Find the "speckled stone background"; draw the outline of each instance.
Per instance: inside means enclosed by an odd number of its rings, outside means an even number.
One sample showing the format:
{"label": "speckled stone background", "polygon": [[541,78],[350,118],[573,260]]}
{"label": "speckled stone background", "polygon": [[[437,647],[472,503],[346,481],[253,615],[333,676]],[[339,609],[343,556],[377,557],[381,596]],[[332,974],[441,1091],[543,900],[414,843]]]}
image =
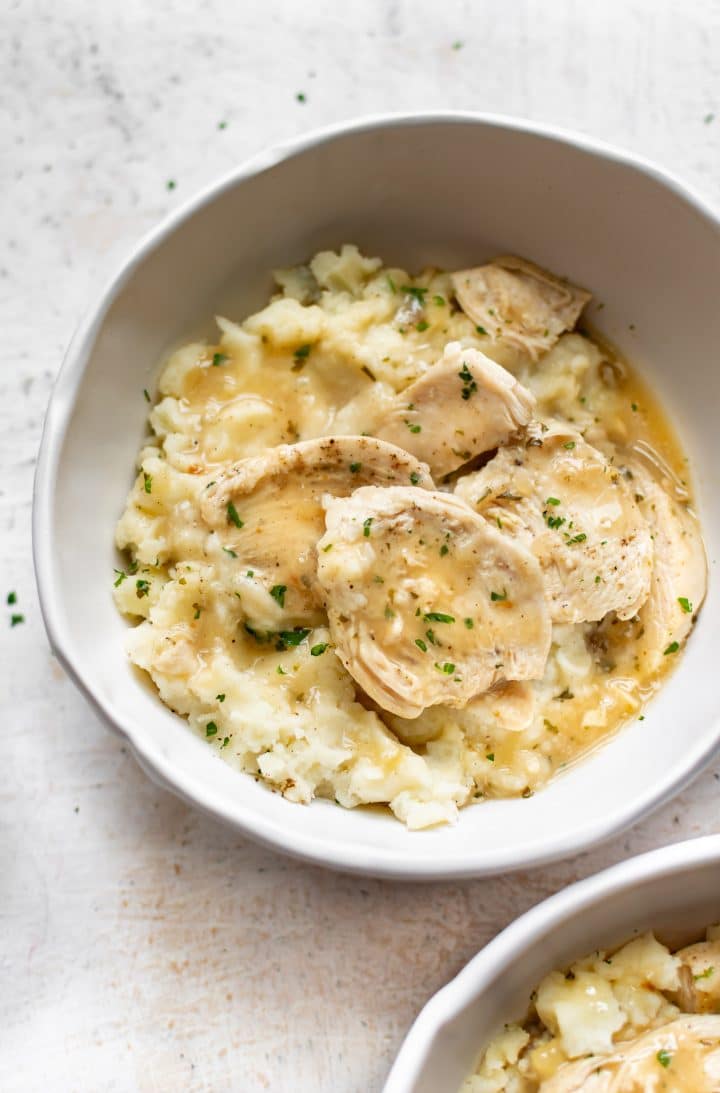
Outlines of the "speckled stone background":
{"label": "speckled stone background", "polygon": [[[30,515],[33,468],[46,401],[71,331],[101,282],[139,236],[179,202],[265,144],[325,123],[372,111],[452,107],[518,114],[575,128],[657,158],[720,203],[720,5],[714,0],[603,0],[441,0],[263,0],[147,0],[6,0],[0,6],[0,574],[1,755],[0,824],[0,1089],[5,1090],[220,1091],[314,1093],[379,1091],[400,1040],[423,1002],[508,921],[547,894],[625,855],[720,828],[719,767],[635,830],[594,853],[532,873],[475,883],[409,886],[346,878],[296,864],[241,840],[157,789],[100,723],[52,659],[40,619],[31,564]],[[18,606],[4,607],[8,591],[17,591]],[[11,612],[25,615],[11,628]]]}

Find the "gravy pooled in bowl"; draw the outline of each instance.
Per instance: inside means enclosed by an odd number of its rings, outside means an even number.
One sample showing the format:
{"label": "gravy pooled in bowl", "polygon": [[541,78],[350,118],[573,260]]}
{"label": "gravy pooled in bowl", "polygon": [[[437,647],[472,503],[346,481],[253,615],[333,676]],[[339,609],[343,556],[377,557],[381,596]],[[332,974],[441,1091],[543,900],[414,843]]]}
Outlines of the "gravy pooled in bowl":
{"label": "gravy pooled in bowl", "polygon": [[327,796],[345,807],[382,803],[412,829],[453,821],[460,807],[483,798],[527,797],[641,711],[680,655],[705,594],[706,564],[700,529],[690,506],[685,461],[661,407],[627,364],[575,326],[590,295],[520,258],[505,257],[453,274],[429,268],[414,278],[348,246],[316,255],[307,266],[275,273],[279,294],[240,325],[220,316],[218,342],[187,344],[164,363],[137,477],[116,531],[116,545],[130,557],[114,579],[117,607],[137,623],[127,638],[130,659],[150,675],[164,703],[183,717],[225,760],[299,803]]}
{"label": "gravy pooled in bowl", "polygon": [[507,1025],[484,1049],[475,1073],[465,1080],[460,1093],[715,1093],[720,1087],[720,926],[707,928],[706,939],[673,953],[650,933],[640,936],[612,952],[596,951],[567,968],[549,973],[531,994],[529,1012],[525,1022]]}

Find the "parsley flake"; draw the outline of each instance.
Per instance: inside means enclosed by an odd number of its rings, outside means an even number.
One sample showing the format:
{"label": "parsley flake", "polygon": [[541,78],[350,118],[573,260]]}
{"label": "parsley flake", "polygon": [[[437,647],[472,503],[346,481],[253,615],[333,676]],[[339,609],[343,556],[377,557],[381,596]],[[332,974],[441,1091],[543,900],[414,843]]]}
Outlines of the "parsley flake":
{"label": "parsley flake", "polygon": [[461,379],[463,384],[461,392],[462,399],[467,401],[478,389],[477,384],[466,362],[463,362],[462,368],[458,375]]}
{"label": "parsley flake", "polygon": [[429,322],[422,320],[417,323],[415,328],[418,332],[422,332],[426,331],[429,327]]}
{"label": "parsley flake", "polygon": [[230,548],[223,546],[222,549],[223,551],[233,558],[237,558],[238,556],[236,552]]}
{"label": "parsley flake", "polygon": [[151,398],[147,388],[143,388],[143,394],[146,401],[146,402],[150,403],[151,402]]}
{"label": "parsley flake", "polygon": [[550,497],[546,499],[546,505],[559,506],[561,503],[560,499],[554,497]]}
{"label": "parsley flake", "polygon": [[352,462],[350,465],[350,472],[354,474],[359,472],[361,470],[362,464],[361,462]]}
{"label": "parsley flake", "polygon": [[227,522],[232,524],[239,529],[243,527],[244,523],[240,517],[234,504],[231,500],[227,505]]}
{"label": "parsley flake", "polygon": [[282,607],[284,607],[285,597],[287,586],[279,584],[274,586],[270,590],[270,596]]}
{"label": "parsley flake", "polygon": [[218,731],[218,727],[214,721],[211,721],[206,724],[206,737],[212,737],[216,735]]}
{"label": "parsley flake", "polygon": [[669,1067],[672,1060],[672,1053],[665,1049],[662,1049],[657,1052],[656,1057],[661,1066],[665,1068]]}
{"label": "parsley flake", "polygon": [[303,642],[310,632],[310,628],[298,628],[288,631],[281,631],[278,636],[278,642],[276,647],[279,650],[290,647],[297,647]]}
{"label": "parsley flake", "polygon": [[11,606],[17,603],[17,596],[15,591],[11,591],[7,594],[6,603]]}
{"label": "parsley flake", "polygon": [[404,423],[405,423],[409,430],[413,434],[419,434],[421,431],[421,425],[411,422],[405,419]]}
{"label": "parsley flake", "polygon": [[424,298],[428,291],[427,287],[413,286],[404,285],[406,286],[401,286],[401,291],[411,296],[421,304],[424,304]]}
{"label": "parsley flake", "polygon": [[222,365],[229,359],[228,355],[221,352],[214,352],[212,359],[212,366],[218,367]]}
{"label": "parsley flake", "polygon": [[679,643],[676,641],[672,641],[666,648],[663,653],[665,656],[676,653],[679,649]]}
{"label": "parsley flake", "polygon": [[568,441],[563,444],[564,449],[570,450],[574,449],[576,445],[576,441]]}
{"label": "parsley flake", "polygon": [[685,613],[692,614],[693,608],[691,601],[686,597],[678,597],[678,602]]}
{"label": "parsley flake", "polygon": [[438,612],[426,612],[424,616],[425,621],[433,621],[447,624],[451,624],[455,622],[455,617],[449,614]]}
{"label": "parsley flake", "polygon": [[440,549],[439,553],[441,557],[447,555],[449,551],[449,546],[448,548],[447,544],[443,544],[440,548]]}
{"label": "parsley flake", "polygon": [[18,613],[12,613],[10,621],[11,628],[14,628],[16,626],[25,622],[25,615]]}
{"label": "parsley flake", "polygon": [[145,579],[138,579],[136,582],[136,595],[138,599],[145,597],[149,594],[150,582]]}
{"label": "parsley flake", "polygon": [[304,361],[309,357],[312,348],[311,344],[307,343],[295,349],[293,354],[295,361]]}
{"label": "parsley flake", "polygon": [[416,645],[423,653],[427,653],[427,645],[422,639],[418,638],[414,640]]}
{"label": "parsley flake", "polygon": [[225,701],[226,696],[225,693],[220,693],[216,695],[216,700],[221,703]]}
{"label": "parsley flake", "polygon": [[478,334],[480,335],[487,336],[487,331],[484,327],[480,325],[476,325],[475,329]]}
{"label": "parsley flake", "polygon": [[414,471],[410,473],[410,481],[413,486],[417,485],[420,481],[420,474]]}
{"label": "parsley flake", "polygon": [[490,596],[491,601],[496,602],[502,602],[507,600],[507,593],[505,589],[500,593],[492,590]]}
{"label": "parsley flake", "polygon": [[329,643],[325,642],[313,645],[310,650],[311,656],[316,657],[321,655],[327,650]]}
{"label": "parsley flake", "polygon": [[363,522],[363,536],[369,539],[371,532],[371,526],[373,522],[373,518],[368,516]]}
{"label": "parsley flake", "polygon": [[467,629],[473,629],[474,627],[474,622],[472,618],[465,618],[464,620],[464,624]]}
{"label": "parsley flake", "polygon": [[152,476],[144,471],[143,472],[144,486],[144,490],[146,494],[151,494],[152,490]]}

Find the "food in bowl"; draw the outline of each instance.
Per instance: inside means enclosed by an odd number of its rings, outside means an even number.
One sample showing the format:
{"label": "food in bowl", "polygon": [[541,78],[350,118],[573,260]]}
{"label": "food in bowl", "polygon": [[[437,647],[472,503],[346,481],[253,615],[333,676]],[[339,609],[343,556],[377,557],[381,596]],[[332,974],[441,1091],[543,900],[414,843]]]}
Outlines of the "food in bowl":
{"label": "food in bowl", "polygon": [[705,940],[673,952],[649,933],[631,940],[615,951],[595,951],[564,970],[551,971],[531,994],[528,1017],[521,1023],[507,1025],[484,1049],[475,1072],[464,1082],[461,1093],[661,1093],[715,1093],[720,1087],[720,926],[707,929]]}
{"label": "food in bowl", "polygon": [[641,711],[679,655],[705,595],[706,565],[700,529],[691,507],[683,454],[657,400],[630,367],[598,339],[574,329],[590,295],[522,259],[507,256],[454,274],[428,268],[415,278],[348,245],[276,274],[279,294],[240,325],[219,317],[220,341],[183,346],[164,364],[136,481],[118,525],[115,542],[131,559],[115,576],[115,596],[119,609],[139,623],[129,632],[128,655],[151,676],[163,702],[182,716],[223,758],[298,802],[329,796],[345,807],[383,803],[412,829],[452,821],[462,806],[489,797],[526,797]]}

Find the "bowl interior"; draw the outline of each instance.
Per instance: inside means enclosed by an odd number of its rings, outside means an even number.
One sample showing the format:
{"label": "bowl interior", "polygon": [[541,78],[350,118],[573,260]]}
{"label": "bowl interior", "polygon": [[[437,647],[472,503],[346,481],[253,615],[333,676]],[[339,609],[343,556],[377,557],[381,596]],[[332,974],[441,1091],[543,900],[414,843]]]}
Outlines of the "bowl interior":
{"label": "bowl interior", "polygon": [[[628,869],[629,882],[605,896],[571,909],[522,937],[523,926],[530,916],[521,919],[466,968],[455,981],[436,996],[421,1015],[411,1035],[415,1042],[393,1073],[384,1093],[457,1093],[464,1078],[470,1073],[484,1044],[507,1022],[522,1020],[527,1010],[530,993],[549,970],[561,969],[594,949],[612,948],[651,928],[664,943],[675,948],[703,937],[705,927],[720,920],[720,839],[699,840],[716,844],[715,861],[703,865],[691,864],[668,875],[650,876],[634,884]],[[499,942],[504,954],[498,959],[492,951]]]}
{"label": "bowl interior", "polygon": [[318,249],[351,242],[413,271],[429,263],[449,267],[476,263],[500,251],[520,253],[591,288],[603,310],[590,311],[603,333],[621,347],[661,393],[689,454],[711,562],[720,536],[716,408],[720,403],[720,312],[715,297],[720,278],[720,237],[716,222],[653,174],[561,139],[488,121],[444,118],[361,127],[302,147],[288,158],[270,158],[219,187],[147,245],[74,345],[51,404],[38,480],[35,551],[46,622],[57,650],[112,722],[129,734],[147,769],[193,801],[275,845],[344,868],[411,876],[469,875],[537,861],[577,849],[625,824],[688,777],[718,741],[718,699],[712,682],[720,646],[720,614],[715,581],[688,652],[643,721],[629,726],[605,747],[532,799],[488,803],[464,811],[457,827],[411,835],[391,817],[360,809],[350,813],[322,801],[301,809],[234,772],[163,705],[129,665],[124,652],[125,627],[111,599],[114,528],[132,478],[147,409],[142,388],[152,389],[163,353],[218,310],[239,319],[268,299],[271,269],[305,259]]}

